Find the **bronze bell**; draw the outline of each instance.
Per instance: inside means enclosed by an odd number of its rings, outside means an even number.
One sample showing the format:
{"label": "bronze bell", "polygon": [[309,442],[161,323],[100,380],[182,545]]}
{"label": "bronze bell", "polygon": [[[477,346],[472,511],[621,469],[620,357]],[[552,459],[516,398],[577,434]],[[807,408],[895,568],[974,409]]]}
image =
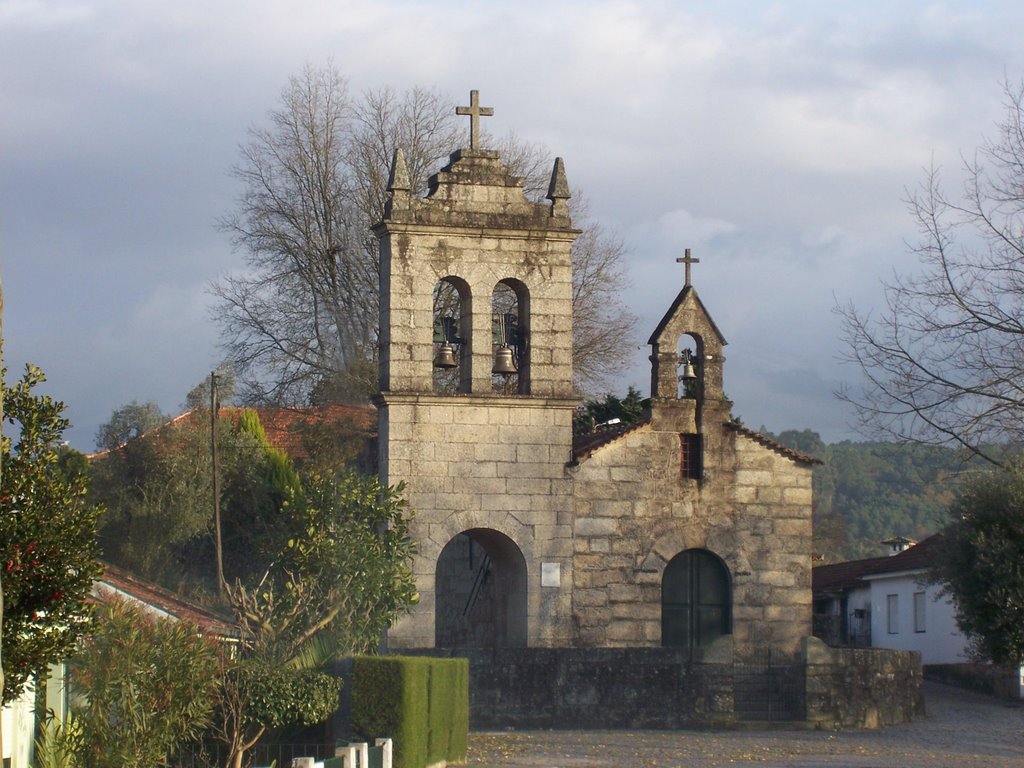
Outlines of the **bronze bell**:
{"label": "bronze bell", "polygon": [[680,378],[684,381],[693,381],[697,378],[694,367],[689,358],[687,358]]}
{"label": "bronze bell", "polygon": [[496,350],[492,369],[492,373],[506,375],[517,373],[512,350],[507,345],[503,345]]}
{"label": "bronze bell", "polygon": [[457,367],[458,363],[455,358],[453,348],[450,343],[445,342],[441,345],[433,362],[434,368],[449,369]]}

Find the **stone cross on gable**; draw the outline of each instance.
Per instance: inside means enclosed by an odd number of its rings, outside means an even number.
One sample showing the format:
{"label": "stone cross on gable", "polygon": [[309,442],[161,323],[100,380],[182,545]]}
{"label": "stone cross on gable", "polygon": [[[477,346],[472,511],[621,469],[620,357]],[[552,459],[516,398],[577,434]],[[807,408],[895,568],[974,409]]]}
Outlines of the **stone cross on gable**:
{"label": "stone cross on gable", "polygon": [[684,252],[684,257],[678,258],[677,257],[676,262],[685,264],[685,287],[691,286],[691,265],[700,262],[700,260],[691,257],[691,249],[687,248]]}
{"label": "stone cross on gable", "polygon": [[479,149],[480,135],[479,117],[484,116],[493,116],[494,112],[493,108],[479,106],[479,98],[477,90],[470,90],[470,106],[456,106],[456,114],[460,116],[468,116],[471,118],[470,125],[470,148],[475,150]]}

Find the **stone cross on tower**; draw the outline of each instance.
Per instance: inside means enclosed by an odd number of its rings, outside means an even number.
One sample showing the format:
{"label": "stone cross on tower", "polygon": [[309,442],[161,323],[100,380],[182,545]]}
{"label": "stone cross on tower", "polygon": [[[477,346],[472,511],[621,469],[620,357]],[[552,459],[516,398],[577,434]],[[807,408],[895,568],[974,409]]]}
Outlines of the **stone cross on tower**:
{"label": "stone cross on tower", "polygon": [[676,262],[685,264],[685,287],[691,286],[691,265],[700,262],[700,260],[691,257],[691,251],[688,247],[684,252],[684,257],[678,258],[677,257]]}
{"label": "stone cross on tower", "polygon": [[471,90],[470,95],[470,106],[456,106],[456,114],[460,116],[470,116],[471,120],[470,125],[470,149],[479,150],[480,132],[479,118],[482,116],[493,116],[494,112],[493,108],[479,106],[479,98],[477,90]]}

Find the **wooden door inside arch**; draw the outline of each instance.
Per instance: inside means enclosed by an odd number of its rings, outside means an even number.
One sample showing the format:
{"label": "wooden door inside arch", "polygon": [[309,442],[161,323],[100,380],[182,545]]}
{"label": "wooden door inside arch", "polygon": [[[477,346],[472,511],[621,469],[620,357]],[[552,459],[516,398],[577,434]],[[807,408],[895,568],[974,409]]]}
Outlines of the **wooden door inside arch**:
{"label": "wooden door inside arch", "polygon": [[509,537],[490,529],[470,529],[448,541],[437,561],[435,576],[435,648],[470,648],[525,647],[527,643],[527,579],[525,559],[518,547]]}
{"label": "wooden door inside arch", "polygon": [[731,593],[728,569],[720,558],[708,551],[696,549],[678,553],[666,566],[662,583],[662,645],[687,648],[691,651],[708,645],[716,639],[731,632]]}

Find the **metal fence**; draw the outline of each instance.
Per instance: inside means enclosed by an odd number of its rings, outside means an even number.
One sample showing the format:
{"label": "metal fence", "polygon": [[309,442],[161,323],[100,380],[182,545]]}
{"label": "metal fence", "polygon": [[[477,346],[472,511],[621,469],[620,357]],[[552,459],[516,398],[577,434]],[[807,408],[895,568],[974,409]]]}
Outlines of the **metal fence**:
{"label": "metal fence", "polygon": [[738,720],[775,722],[786,721],[800,721],[806,719],[805,667],[799,654],[788,654],[769,648],[757,648],[748,650],[738,656],[733,666],[733,680],[734,714]]}
{"label": "metal fence", "polygon": [[[247,752],[245,765],[253,768],[273,765],[277,768],[289,768],[294,757],[313,757],[318,761],[335,755],[335,745],[320,743],[260,743]],[[168,762],[169,768],[224,768],[227,755],[226,749],[221,745],[190,745],[181,749]]]}

